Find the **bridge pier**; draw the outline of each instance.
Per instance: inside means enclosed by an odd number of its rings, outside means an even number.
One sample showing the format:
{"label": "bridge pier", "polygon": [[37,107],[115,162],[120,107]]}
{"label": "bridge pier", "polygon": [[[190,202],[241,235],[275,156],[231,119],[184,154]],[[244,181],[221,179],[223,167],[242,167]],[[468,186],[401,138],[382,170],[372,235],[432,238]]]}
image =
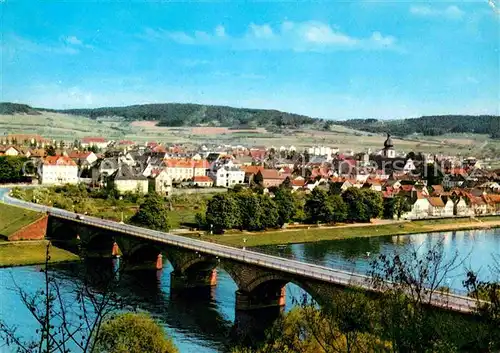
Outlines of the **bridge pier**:
{"label": "bridge pier", "polygon": [[286,298],[285,285],[276,292],[267,292],[267,295],[261,295],[265,293],[252,293],[239,290],[236,293],[235,316],[234,333],[237,337],[245,342],[254,342],[263,338],[266,330],[283,314],[285,308]]}
{"label": "bridge pier", "polygon": [[207,272],[194,272],[180,273],[176,271],[171,272],[171,290],[177,292],[186,290],[204,288],[208,288],[216,286],[217,282],[217,272],[215,268]]}

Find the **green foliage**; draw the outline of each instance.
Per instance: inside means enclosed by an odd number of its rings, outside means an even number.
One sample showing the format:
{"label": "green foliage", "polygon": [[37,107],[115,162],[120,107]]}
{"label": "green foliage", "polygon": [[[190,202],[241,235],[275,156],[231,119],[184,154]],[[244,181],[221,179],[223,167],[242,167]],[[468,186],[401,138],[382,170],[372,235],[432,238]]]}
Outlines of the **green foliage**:
{"label": "green foliage", "polygon": [[363,202],[366,208],[366,212],[370,218],[378,218],[382,216],[383,210],[383,199],[380,193],[376,191],[369,189],[362,189],[361,192]]}
{"label": "green foliage", "polygon": [[346,126],[358,130],[376,133],[389,133],[395,135],[403,136],[416,133],[433,136],[449,133],[472,133],[487,134],[494,138],[500,138],[500,116],[489,116],[485,115],[477,116],[453,115],[444,115],[442,116],[425,116],[418,118],[400,120],[354,119],[336,122],[336,124]]}
{"label": "green foliage", "polygon": [[21,104],[5,102],[1,102],[0,105],[0,114],[6,114],[11,115],[17,113],[21,113],[31,115],[38,115],[42,114],[40,112],[25,104]]}
{"label": "green foliage", "polygon": [[279,220],[279,209],[274,200],[267,195],[259,195],[260,213],[259,217],[261,225],[261,229],[273,228],[278,226]]}
{"label": "green foliage", "polygon": [[258,185],[262,185],[263,181],[263,176],[261,172],[259,170],[254,176],[252,180],[253,184]]}
{"label": "green foliage", "polygon": [[152,229],[162,231],[167,231],[170,229],[170,225],[167,213],[167,210],[163,201],[157,194],[153,193],[147,195],[144,201],[140,206],[136,214],[130,219],[131,223],[142,226]]}
{"label": "green foliage", "polygon": [[223,126],[293,126],[300,126],[306,124],[311,124],[317,121],[316,119],[301,115],[282,112],[275,110],[265,110],[206,105],[171,103],[164,104],[154,104],[136,105],[124,107],[110,107],[91,109],[81,109],[59,110],[61,112],[69,114],[82,115],[92,118],[96,118],[102,116],[120,116],[128,120],[152,120],[159,121],[159,126],[194,126],[198,124],[207,124]]}
{"label": "green foliage", "polygon": [[274,201],[277,207],[278,211],[279,218],[278,223],[282,225],[291,221],[293,217],[296,213],[296,206],[293,195],[290,189],[284,186],[279,188],[274,192],[275,198],[274,196]]}
{"label": "green foliage", "polygon": [[214,228],[215,232],[220,232],[225,229],[230,229],[239,225],[240,225],[238,204],[235,199],[231,194],[227,193],[228,194],[217,194],[207,203],[206,218],[207,225]]}
{"label": "green foliage", "polygon": [[376,218],[381,216],[383,212],[383,200],[379,192],[368,189],[360,189],[353,187],[346,189],[342,194],[342,198],[347,206],[347,219],[351,221],[365,222],[369,222],[371,218]]}
{"label": "green foliage", "polygon": [[54,156],[56,155],[56,151],[54,146],[50,145],[45,147],[45,152],[47,156]]}
{"label": "green foliage", "polygon": [[23,167],[28,160],[28,159],[24,157],[6,156],[2,156],[0,159],[0,183],[12,183],[21,182],[26,179],[23,174]]}
{"label": "green foliage", "polygon": [[383,217],[387,219],[392,219],[396,216],[400,220],[401,215],[407,212],[411,211],[411,205],[408,200],[408,198],[399,195],[389,198],[385,198],[383,201]]}
{"label": "green foliage", "polygon": [[441,185],[442,183],[443,178],[443,174],[442,172],[436,163],[432,163],[424,166],[424,170],[422,174],[427,181],[427,185],[431,186],[434,185]]}
{"label": "green foliage", "polygon": [[305,208],[305,212],[309,220],[314,223],[319,222],[329,223],[330,222],[340,222],[346,220],[347,209],[343,200],[337,195],[329,195],[324,189],[316,188],[307,196],[304,208]]}
{"label": "green foliage", "polygon": [[160,325],[148,315],[141,313],[123,313],[115,316],[104,322],[97,336],[94,352],[97,353],[101,352],[112,353],[127,353],[132,352],[143,353],[177,353],[178,351],[170,338],[168,338]]}

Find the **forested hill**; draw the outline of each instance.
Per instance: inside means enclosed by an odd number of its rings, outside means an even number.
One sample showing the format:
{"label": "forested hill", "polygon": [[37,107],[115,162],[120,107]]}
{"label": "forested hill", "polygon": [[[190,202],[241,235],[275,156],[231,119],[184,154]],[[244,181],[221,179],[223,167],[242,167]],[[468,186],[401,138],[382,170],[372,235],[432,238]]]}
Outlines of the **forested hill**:
{"label": "forested hill", "polygon": [[137,120],[150,120],[159,121],[159,126],[194,126],[198,124],[210,124],[224,126],[267,126],[271,125],[280,126],[294,126],[298,127],[307,124],[318,122],[319,120],[306,116],[273,110],[252,109],[244,108],[236,108],[224,106],[172,103],[154,104],[135,105],[123,107],[110,107],[90,109],[81,109],[61,110],[57,111],[63,113],[87,116],[91,118],[95,118],[103,116],[120,116],[130,121]]}
{"label": "forested hill", "polygon": [[399,136],[404,136],[416,133],[433,136],[449,133],[470,133],[487,134],[494,138],[500,138],[500,116],[490,116],[484,115],[478,116],[456,115],[442,115],[440,116],[425,116],[418,118],[391,120],[363,119],[354,119],[343,121],[336,121],[335,124],[341,125],[358,130],[376,133],[388,133]]}
{"label": "forested hill", "polygon": [[25,104],[21,104],[5,102],[0,102],[0,114],[4,114],[9,115],[16,113],[22,113],[32,115],[38,115],[41,113],[40,112],[29,106]]}
{"label": "forested hill", "polygon": [[487,134],[494,138],[500,138],[500,116],[475,116],[457,115],[425,116],[418,118],[391,120],[363,119],[352,119],[343,121],[315,119],[307,116],[273,110],[241,108],[222,106],[175,103],[135,105],[123,107],[109,107],[86,109],[77,109],[59,110],[39,108],[33,108],[25,104],[7,103],[0,103],[0,114],[12,114],[16,113],[33,114],[38,114],[42,111],[49,111],[84,116],[91,118],[117,116],[122,117],[129,121],[140,120],[151,120],[158,121],[160,126],[195,126],[201,124],[216,125],[230,127],[268,127],[272,126],[299,127],[312,124],[319,129],[330,129],[330,125],[342,125],[353,129],[375,133],[388,133],[398,136],[407,136],[415,133],[434,136],[449,133],[472,133]]}

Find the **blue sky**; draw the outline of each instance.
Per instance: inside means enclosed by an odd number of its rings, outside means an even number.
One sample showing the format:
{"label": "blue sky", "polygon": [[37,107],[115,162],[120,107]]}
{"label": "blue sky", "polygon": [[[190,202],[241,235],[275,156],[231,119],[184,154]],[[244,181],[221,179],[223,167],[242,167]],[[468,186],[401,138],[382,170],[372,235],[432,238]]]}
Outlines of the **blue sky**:
{"label": "blue sky", "polygon": [[0,100],[27,103],[39,107],[68,108],[107,106],[162,102],[187,102],[261,108],[272,108],[319,117],[337,119],[365,117],[394,118],[453,113],[476,114],[500,114],[500,19],[493,0],[459,2],[361,1],[294,1],[254,2],[232,1],[139,2],[93,1],[19,1],[3,0],[0,4],[2,14],[1,69],[2,90]]}

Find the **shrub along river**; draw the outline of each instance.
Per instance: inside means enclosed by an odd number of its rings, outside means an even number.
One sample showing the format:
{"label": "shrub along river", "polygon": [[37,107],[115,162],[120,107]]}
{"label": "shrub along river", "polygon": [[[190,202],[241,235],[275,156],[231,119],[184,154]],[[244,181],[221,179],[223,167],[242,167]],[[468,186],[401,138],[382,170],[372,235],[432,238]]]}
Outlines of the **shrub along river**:
{"label": "shrub along river", "polygon": [[[163,323],[165,329],[171,336],[181,352],[221,352],[229,343],[229,338],[234,321],[234,313],[236,285],[228,274],[219,269],[217,286],[204,299],[174,296],[170,296],[170,273],[173,269],[167,262],[162,271],[130,271],[122,275],[117,293],[126,304],[126,309],[146,311]],[[313,262],[336,268],[347,268],[363,273],[370,269],[370,261],[380,254],[391,254],[417,248],[418,254],[425,254],[427,250],[439,241],[443,244],[442,250],[447,258],[452,258],[456,253],[462,264],[447,276],[446,286],[458,291],[463,290],[462,283],[468,268],[479,272],[481,280],[499,280],[500,274],[492,274],[490,270],[494,255],[500,256],[500,229],[490,229],[401,236],[390,236],[329,241],[281,246],[259,247],[255,250],[291,258]],[[0,269],[0,317],[8,324],[17,324],[19,333],[26,338],[32,337],[36,327],[35,321],[21,301],[17,287],[32,292],[42,288],[44,284],[44,276],[39,266],[29,266]],[[53,265],[53,276],[59,280],[64,291],[69,293],[78,281],[83,270],[91,268],[95,269],[112,268],[113,264],[112,260],[91,261]],[[287,284],[287,309],[292,308],[292,299],[302,297],[303,291],[294,284]],[[8,348],[0,342],[0,352],[14,352],[15,348]],[[68,293],[66,300],[74,300]]]}

